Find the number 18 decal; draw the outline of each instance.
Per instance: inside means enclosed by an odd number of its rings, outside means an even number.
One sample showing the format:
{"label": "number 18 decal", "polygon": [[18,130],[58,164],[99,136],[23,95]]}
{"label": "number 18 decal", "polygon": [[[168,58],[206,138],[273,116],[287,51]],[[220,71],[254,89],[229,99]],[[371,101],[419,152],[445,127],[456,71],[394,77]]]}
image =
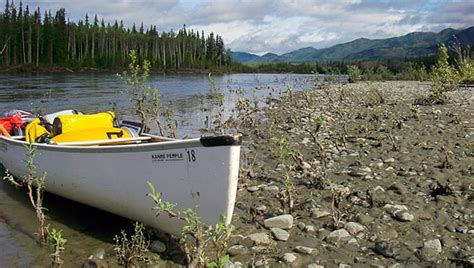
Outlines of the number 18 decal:
{"label": "number 18 decal", "polygon": [[188,158],[188,162],[195,162],[196,160],[196,154],[194,150],[193,149],[191,150],[186,149],[187,156]]}

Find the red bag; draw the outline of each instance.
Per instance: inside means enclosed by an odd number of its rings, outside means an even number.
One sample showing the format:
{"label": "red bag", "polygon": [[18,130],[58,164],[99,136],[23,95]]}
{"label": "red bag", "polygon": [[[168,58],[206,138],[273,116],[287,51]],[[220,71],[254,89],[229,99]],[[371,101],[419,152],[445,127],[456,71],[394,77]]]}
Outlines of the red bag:
{"label": "red bag", "polygon": [[[24,123],[21,117],[14,115],[16,116],[5,117],[0,119],[0,124],[7,132],[11,134],[13,129],[18,129],[22,127]],[[1,135],[2,135],[1,131],[0,134]]]}

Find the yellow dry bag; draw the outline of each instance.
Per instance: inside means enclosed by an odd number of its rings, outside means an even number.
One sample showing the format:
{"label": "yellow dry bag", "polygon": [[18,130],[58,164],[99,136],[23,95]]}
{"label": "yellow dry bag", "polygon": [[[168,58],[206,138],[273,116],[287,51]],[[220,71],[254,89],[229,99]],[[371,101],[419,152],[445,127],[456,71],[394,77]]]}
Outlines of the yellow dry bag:
{"label": "yellow dry bag", "polygon": [[41,122],[39,118],[36,118],[26,126],[25,131],[25,138],[27,143],[37,142],[37,139],[46,134],[47,135],[49,136],[50,134],[46,129],[45,127],[41,125]]}
{"label": "yellow dry bag", "polygon": [[94,114],[75,114],[59,115],[54,119],[53,126],[53,136],[70,132],[74,132],[84,130],[100,128],[112,128],[114,124],[115,114],[110,111]]}
{"label": "yellow dry bag", "polygon": [[111,127],[109,128],[96,128],[84,130],[74,131],[69,132],[58,135],[52,138],[53,143],[81,142],[92,141],[97,141],[110,140],[124,138],[131,138],[133,137],[129,130],[125,128],[115,128]]}

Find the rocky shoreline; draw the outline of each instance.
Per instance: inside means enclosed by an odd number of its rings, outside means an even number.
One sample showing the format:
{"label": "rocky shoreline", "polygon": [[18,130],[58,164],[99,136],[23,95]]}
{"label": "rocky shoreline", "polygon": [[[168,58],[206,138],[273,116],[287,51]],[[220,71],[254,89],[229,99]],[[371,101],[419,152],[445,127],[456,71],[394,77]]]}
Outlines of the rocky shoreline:
{"label": "rocky shoreline", "polygon": [[[268,96],[265,108],[258,108],[255,100],[242,100],[236,107],[239,116],[233,124],[243,135],[240,176],[232,224],[236,227],[228,244],[228,253],[231,257],[226,267],[423,267],[429,266],[474,267],[474,160],[474,93],[472,88],[463,88],[447,93],[447,103],[440,105],[414,105],[430,95],[430,84],[408,81],[364,82],[352,84],[331,84],[300,92],[289,91],[280,98]],[[91,232],[83,236],[83,232],[91,227],[80,227],[78,231],[69,231],[65,236],[69,240],[65,254],[65,266],[100,267],[114,267],[119,266],[110,237],[97,238],[101,231]],[[165,234],[150,229],[153,236],[147,256],[152,263],[146,267],[183,267],[185,258],[176,240]],[[35,263],[48,263],[49,253],[46,248],[41,248]],[[30,237],[33,251],[38,247]],[[36,228],[32,221],[27,230]],[[121,222],[116,228],[127,225]]]}
{"label": "rocky shoreline", "polygon": [[[427,106],[414,105],[416,99],[426,98],[430,93],[428,84],[398,81],[324,86],[319,89],[289,94],[280,100],[271,99],[264,111],[266,120],[247,118],[243,129],[249,150],[244,153],[238,194],[233,222],[237,228],[229,249],[233,266],[252,267],[292,266],[297,267],[378,267],[457,266],[472,267],[474,263],[474,180],[473,173],[474,95],[471,89],[461,89],[447,93],[447,104]],[[287,140],[292,154],[285,165],[279,158],[282,137]],[[292,193],[293,208],[288,210],[289,192]],[[284,178],[289,170],[291,184]]]}

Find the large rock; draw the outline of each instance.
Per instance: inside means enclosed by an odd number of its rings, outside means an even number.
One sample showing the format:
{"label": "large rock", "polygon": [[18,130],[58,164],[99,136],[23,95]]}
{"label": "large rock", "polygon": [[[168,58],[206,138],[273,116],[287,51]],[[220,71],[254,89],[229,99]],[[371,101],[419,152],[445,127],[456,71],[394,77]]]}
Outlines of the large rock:
{"label": "large rock", "polygon": [[299,267],[300,265],[299,261],[298,260],[298,255],[294,253],[286,253],[282,255],[281,260],[284,263],[291,266],[292,267]]}
{"label": "large rock", "polygon": [[308,265],[307,268],[324,268],[324,266],[314,263],[312,263]]}
{"label": "large rock", "polygon": [[344,226],[344,227],[351,235],[355,235],[359,233],[360,232],[364,231],[366,228],[362,225],[358,223],[354,222],[347,222]]}
{"label": "large rock", "polygon": [[264,226],[269,229],[272,228],[291,229],[293,225],[293,216],[288,214],[284,215],[282,215],[266,219],[265,221],[264,219]]}
{"label": "large rock", "polygon": [[424,242],[423,246],[420,251],[420,258],[426,261],[432,261],[436,260],[438,256],[442,251],[442,247],[441,243],[439,239],[435,239],[433,240],[429,240]]}
{"label": "large rock", "polygon": [[317,254],[318,252],[319,251],[315,248],[308,247],[304,246],[296,246],[294,250],[296,252],[301,254],[308,255]]}
{"label": "large rock", "polygon": [[286,231],[280,228],[271,228],[271,232],[273,236],[276,240],[283,241],[287,241],[289,238],[290,234]]}
{"label": "large rock", "polygon": [[374,218],[370,216],[362,214],[358,214],[360,215],[357,215],[355,219],[356,219],[356,221],[363,225],[368,225],[372,223],[373,221],[374,223]]}
{"label": "large rock", "polygon": [[246,247],[242,245],[234,245],[230,247],[229,247],[227,251],[231,256],[244,255],[249,253],[249,249]]}
{"label": "large rock", "polygon": [[356,167],[358,168],[353,168],[349,173],[350,176],[358,177],[362,177],[365,176],[371,172],[371,169],[368,167]]}
{"label": "large rock", "polygon": [[317,219],[322,218],[328,216],[332,215],[331,214],[330,212],[323,210],[322,210],[318,208],[315,208],[311,210],[311,213],[312,217],[319,218]]}
{"label": "large rock", "polygon": [[166,245],[162,242],[158,240],[155,240],[151,242],[150,246],[150,250],[153,252],[158,253],[162,253],[166,251]]}
{"label": "large rock", "polygon": [[393,214],[393,216],[394,218],[400,221],[405,222],[410,222],[414,220],[414,215],[411,214],[406,211],[398,211]]}
{"label": "large rock", "polygon": [[325,239],[328,242],[332,242],[347,241],[351,239],[353,237],[344,229],[341,229],[334,231],[327,235]]}
{"label": "large rock", "polygon": [[108,264],[105,260],[96,258],[92,256],[91,257],[87,259],[85,263],[84,263],[82,267],[85,268],[108,268],[109,266]]}
{"label": "large rock", "polygon": [[270,237],[265,233],[256,233],[246,236],[256,245],[267,245],[271,243]]}
{"label": "large rock", "polygon": [[392,248],[388,242],[384,241],[379,241],[377,242],[376,242],[373,248],[374,252],[375,252],[382,255],[387,258],[392,258],[394,257],[394,253]]}

